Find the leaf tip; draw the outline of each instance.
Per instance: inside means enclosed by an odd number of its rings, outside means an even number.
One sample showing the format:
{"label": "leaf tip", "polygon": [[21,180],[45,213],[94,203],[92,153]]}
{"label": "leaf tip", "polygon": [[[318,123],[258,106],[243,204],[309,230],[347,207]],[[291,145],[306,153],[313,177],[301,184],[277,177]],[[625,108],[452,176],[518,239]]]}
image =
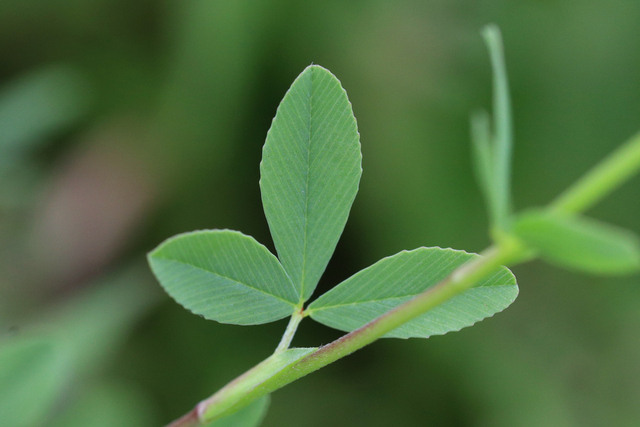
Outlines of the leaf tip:
{"label": "leaf tip", "polygon": [[480,33],[487,43],[493,43],[497,41],[501,41],[501,32],[497,24],[491,23],[486,25],[481,29]]}

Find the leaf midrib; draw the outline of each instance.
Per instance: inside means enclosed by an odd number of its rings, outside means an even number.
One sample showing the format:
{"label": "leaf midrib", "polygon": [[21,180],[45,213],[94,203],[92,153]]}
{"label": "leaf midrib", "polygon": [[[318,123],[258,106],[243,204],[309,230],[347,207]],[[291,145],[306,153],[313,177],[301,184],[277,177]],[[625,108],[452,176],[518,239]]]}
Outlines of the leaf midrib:
{"label": "leaf midrib", "polygon": [[308,95],[308,124],[307,129],[308,133],[307,142],[307,157],[305,191],[304,229],[303,256],[301,272],[300,295],[299,305],[305,302],[305,298],[306,269],[307,259],[308,226],[309,184],[310,168],[312,125],[312,118],[313,110],[312,106],[313,100],[313,89],[314,69],[311,68],[310,73]]}
{"label": "leaf midrib", "polygon": [[206,273],[223,278],[235,283],[246,287],[265,294],[272,297],[287,303],[295,308],[296,304],[293,302],[284,299],[274,294],[272,294],[262,289],[254,287],[246,283],[244,283],[230,277],[207,270],[204,268],[183,261],[156,255],[155,258],[161,259],[172,262],[191,267]]}

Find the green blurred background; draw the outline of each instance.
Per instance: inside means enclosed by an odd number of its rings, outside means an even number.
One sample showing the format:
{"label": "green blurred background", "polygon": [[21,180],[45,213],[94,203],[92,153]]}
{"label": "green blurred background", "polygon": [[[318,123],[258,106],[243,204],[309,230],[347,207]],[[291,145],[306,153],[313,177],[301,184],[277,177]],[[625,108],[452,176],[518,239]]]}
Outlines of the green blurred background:
{"label": "green blurred background", "polygon": [[[479,251],[489,244],[486,213],[471,171],[468,116],[476,107],[490,107],[491,79],[489,60],[478,30],[488,22],[497,22],[503,31],[515,115],[514,198],[517,209],[544,204],[640,128],[640,3],[636,0],[439,1],[395,0],[301,2],[286,0],[1,0],[0,9],[0,346],[20,347],[34,359],[6,356],[3,374],[22,378],[10,396],[0,391],[0,426],[14,427],[16,412],[29,412],[31,425],[61,427],[88,426],[159,426],[179,416],[235,376],[271,354],[287,322],[251,327],[222,325],[194,316],[169,299],[150,275],[144,254],[175,233],[207,228],[237,228],[273,248],[261,206],[258,179],[262,144],[278,103],[294,78],[311,62],[330,68],[349,93],[361,133],[364,175],[346,230],[316,295],[382,257],[423,245]],[[522,291],[511,308],[471,328],[427,340],[384,340],[275,393],[264,426],[640,426],[640,277],[593,278],[536,262],[514,268]],[[589,213],[598,218],[640,232],[640,179],[635,178]],[[293,345],[320,345],[339,337],[339,333],[308,321],[303,323]]]}

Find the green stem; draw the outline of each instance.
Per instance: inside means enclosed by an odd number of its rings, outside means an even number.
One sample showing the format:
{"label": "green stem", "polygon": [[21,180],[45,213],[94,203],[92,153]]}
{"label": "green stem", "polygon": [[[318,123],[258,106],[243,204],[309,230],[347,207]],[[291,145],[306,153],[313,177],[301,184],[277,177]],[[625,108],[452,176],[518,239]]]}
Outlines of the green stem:
{"label": "green stem", "polygon": [[575,213],[586,210],[634,175],[640,168],[640,132],[615,151],[564,192],[551,204],[551,208],[557,211],[569,213]]}
{"label": "green stem", "polygon": [[278,353],[288,349],[293,338],[301,321],[304,317],[302,307],[293,313],[284,334],[283,335],[280,342],[275,351],[275,353]]}
{"label": "green stem", "polygon": [[[482,256],[462,265],[449,275],[446,279],[405,303],[377,318],[362,327],[319,349],[256,386],[241,397],[244,402],[251,402],[323,367],[375,341],[394,329],[475,285],[479,281],[492,274],[503,265],[520,259],[524,249],[517,241],[509,240],[499,246],[493,246],[482,252]],[[180,424],[171,424],[170,427],[182,427],[204,425],[213,420],[203,419],[202,414],[217,413],[210,405],[220,404],[221,400],[210,398],[201,402],[194,412],[201,415],[196,422],[189,413],[175,423],[184,419],[188,423]],[[242,381],[242,376],[231,382]],[[286,342],[284,338],[278,349]],[[303,313],[297,313],[301,320]],[[294,322],[293,317],[290,326]]]}
{"label": "green stem", "polygon": [[443,281],[403,304],[377,318],[358,329],[319,349],[292,366],[277,377],[273,384],[263,384],[261,388],[267,387],[272,391],[282,387],[339,359],[375,341],[394,329],[433,308],[475,285],[479,281],[497,271],[501,266],[519,258],[523,249],[518,243],[513,241],[500,247],[493,246],[484,251],[481,256],[459,267]]}

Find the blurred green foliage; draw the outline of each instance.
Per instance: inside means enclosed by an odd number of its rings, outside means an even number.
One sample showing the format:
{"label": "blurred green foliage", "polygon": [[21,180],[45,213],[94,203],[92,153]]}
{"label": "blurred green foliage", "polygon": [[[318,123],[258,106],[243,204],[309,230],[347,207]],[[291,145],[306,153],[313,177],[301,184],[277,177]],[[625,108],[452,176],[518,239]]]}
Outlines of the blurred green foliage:
{"label": "blurred green foliage", "polygon": [[[471,170],[468,117],[473,108],[490,105],[490,66],[478,30],[488,22],[497,22],[503,33],[515,116],[514,209],[545,204],[596,162],[638,130],[640,113],[640,5],[636,0],[436,1],[399,0],[300,2],[287,0],[189,1],[7,0],[0,2],[0,312],[0,359],[15,340],[46,339],[83,361],[71,364],[66,382],[57,389],[43,426],[124,425],[125,418],[142,427],[169,422],[237,375],[266,357],[274,348],[285,325],[280,323],[252,328],[219,325],[191,315],[164,296],[148,274],[114,280],[122,266],[143,261],[146,252],[175,233],[204,228],[239,228],[264,243],[270,240],[257,186],[262,144],[277,105],[292,80],[312,61],[327,67],[339,77],[350,96],[362,135],[364,176],[345,233],[318,289],[317,295],[381,257],[423,245],[479,251],[488,244],[487,219]],[[509,310],[472,328],[423,341],[382,341],[274,394],[264,426],[463,426],[632,426],[640,424],[640,336],[640,281],[637,275],[619,279],[592,278],[536,263],[514,268],[522,291]],[[591,216],[640,232],[640,182],[637,178],[590,212]],[[333,340],[338,333],[305,321],[293,345],[313,346]],[[49,346],[32,344],[33,358]],[[80,296],[97,294],[96,305]]]}

